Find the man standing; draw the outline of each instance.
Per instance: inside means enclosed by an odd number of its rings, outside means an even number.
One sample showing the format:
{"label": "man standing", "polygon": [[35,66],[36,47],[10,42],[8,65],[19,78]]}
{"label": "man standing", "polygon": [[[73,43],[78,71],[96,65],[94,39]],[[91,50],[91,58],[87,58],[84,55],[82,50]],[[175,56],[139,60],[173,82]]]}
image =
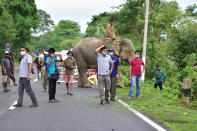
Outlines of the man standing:
{"label": "man standing", "polygon": [[21,107],[23,103],[23,101],[24,89],[25,89],[27,93],[30,97],[32,101],[32,105],[29,107],[36,107],[38,106],[37,101],[37,99],[34,93],[34,92],[31,87],[30,81],[31,77],[32,65],[32,59],[31,55],[30,55],[27,53],[28,49],[23,47],[21,47],[20,50],[21,59],[19,71],[19,86],[18,90],[19,94],[19,98],[17,104],[13,106],[17,107]]}
{"label": "man standing", "polygon": [[[120,63],[119,58],[114,55],[114,49],[112,48],[110,49],[109,50],[109,54],[111,57],[114,63],[114,67],[112,72],[110,76],[111,80],[111,84],[110,93],[111,97],[110,99],[111,101],[115,101],[116,93],[116,89],[117,83],[120,73]],[[111,65],[110,68],[111,70]]]}
{"label": "man standing", "polygon": [[[110,76],[113,70],[114,64],[113,66],[113,62],[110,56],[108,55],[107,54],[107,47],[106,47],[103,45],[101,46],[95,50],[95,53],[97,57],[98,69],[98,84],[99,90],[100,104],[102,105],[105,99],[107,104],[108,103],[109,105],[109,93],[111,85]],[[110,68],[110,63],[111,65],[111,71]],[[98,52],[102,51],[101,52],[101,53]]]}
{"label": "man standing", "polygon": [[114,50],[114,54],[118,56],[121,54],[119,54],[120,46],[120,42],[121,42],[119,38],[118,40],[118,38],[115,34],[114,29],[114,25],[113,27],[114,22],[112,18],[109,22],[111,22],[107,25],[106,32],[107,39],[108,37],[109,39],[112,43],[112,47]]}
{"label": "man standing", "polygon": [[9,52],[7,51],[5,51],[4,55],[6,56],[2,59],[1,63],[2,67],[3,83],[3,91],[6,92],[11,91],[7,89],[8,78],[11,73],[11,66],[9,58]]}
{"label": "man standing", "polygon": [[159,86],[161,91],[162,89],[162,84],[163,82],[166,78],[166,74],[162,71],[160,70],[160,66],[158,66],[156,73],[155,71],[155,76],[156,82],[155,80],[154,88],[158,89],[157,88],[158,84]]}
{"label": "man standing", "polygon": [[109,22],[108,26],[107,24],[106,32],[106,36],[112,38],[114,41],[117,37],[114,32],[114,28],[113,24],[114,22],[112,18]]}
{"label": "man standing", "polygon": [[74,70],[76,67],[76,62],[74,58],[73,59],[73,55],[72,51],[68,51],[67,56],[69,57],[65,60],[64,61],[64,68],[66,69],[65,72],[65,79],[67,90],[67,94],[72,95],[74,94],[72,94],[72,90],[74,79]]}
{"label": "man standing", "polygon": [[45,57],[48,55],[45,51],[44,49],[43,52],[42,50],[43,55],[44,56],[40,57],[39,62],[41,66],[41,76],[42,78],[43,88],[46,92],[47,88],[47,83],[48,77],[48,73],[46,65]]}
{"label": "man standing", "polygon": [[17,87],[16,80],[14,73],[15,68],[14,63],[14,56],[13,56],[11,51],[9,51],[9,56],[11,67],[11,73],[10,78],[13,82],[15,87],[16,85]]}
{"label": "man standing", "polygon": [[136,82],[136,98],[140,98],[140,85],[142,73],[141,68],[142,64],[143,66],[143,71],[145,71],[145,67],[144,63],[142,59],[140,59],[140,52],[141,51],[137,50],[135,52],[135,58],[132,58],[130,62],[130,73],[129,71],[130,76],[130,80],[132,80],[131,88],[130,89],[128,98],[130,99],[132,98],[135,84]]}
{"label": "man standing", "polygon": [[[53,80],[52,75],[56,73],[56,63],[58,60],[56,55],[55,54],[55,50],[54,48],[50,48],[49,51],[49,57],[46,58],[46,61],[48,69],[49,73],[48,71],[49,83],[49,103],[59,102],[59,100],[55,99],[56,89],[56,81],[58,81],[54,79]],[[63,61],[62,60],[62,58],[60,55],[59,58],[60,56],[60,60],[59,62]]]}

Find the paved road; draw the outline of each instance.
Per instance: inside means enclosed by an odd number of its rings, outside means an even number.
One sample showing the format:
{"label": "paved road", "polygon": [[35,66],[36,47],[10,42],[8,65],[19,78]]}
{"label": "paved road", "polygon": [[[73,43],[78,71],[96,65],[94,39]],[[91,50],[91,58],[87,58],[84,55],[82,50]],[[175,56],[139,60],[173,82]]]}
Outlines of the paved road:
{"label": "paved road", "polygon": [[[57,89],[56,98],[62,102],[56,103],[48,103],[48,93],[43,91],[41,85],[41,81],[34,81],[36,76],[35,74],[32,79],[32,86],[34,90],[39,102],[39,106],[36,108],[32,108],[28,107],[31,103],[30,99],[25,92],[24,99],[24,103],[22,108],[16,108],[12,110],[7,109],[18,99],[17,87],[9,87],[12,91],[5,93],[2,92],[2,86],[0,92],[0,131],[114,131],[154,131],[155,129],[131,112],[130,112],[125,108],[117,102],[114,102],[109,105],[106,104],[102,106],[99,103],[99,99],[94,97],[98,96],[98,92],[97,88],[84,89],[75,87],[73,91],[74,96],[70,96],[66,94],[65,83],[58,84]],[[2,82],[2,77],[0,77],[0,82]]]}

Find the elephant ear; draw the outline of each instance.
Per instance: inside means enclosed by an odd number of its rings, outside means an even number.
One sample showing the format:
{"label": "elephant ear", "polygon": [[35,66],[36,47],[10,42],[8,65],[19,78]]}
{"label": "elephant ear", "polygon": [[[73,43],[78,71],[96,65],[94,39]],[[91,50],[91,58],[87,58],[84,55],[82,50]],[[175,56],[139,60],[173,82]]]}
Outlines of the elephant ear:
{"label": "elephant ear", "polygon": [[112,43],[112,47],[114,50],[114,54],[118,56],[120,56],[120,45],[121,41],[122,40],[118,39],[116,40]]}

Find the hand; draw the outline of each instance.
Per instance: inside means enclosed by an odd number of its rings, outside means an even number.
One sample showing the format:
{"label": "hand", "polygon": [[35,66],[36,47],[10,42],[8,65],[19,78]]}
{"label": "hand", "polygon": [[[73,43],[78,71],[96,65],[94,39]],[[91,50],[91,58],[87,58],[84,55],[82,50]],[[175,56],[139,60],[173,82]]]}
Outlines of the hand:
{"label": "hand", "polygon": [[27,76],[27,81],[30,81],[31,77],[30,79],[30,75]]}
{"label": "hand", "polygon": [[132,80],[132,77],[130,75],[129,80]]}
{"label": "hand", "polygon": [[106,45],[103,45],[99,48],[102,48]]}
{"label": "hand", "polygon": [[57,56],[55,53],[52,58],[58,57]]}
{"label": "hand", "polygon": [[118,74],[117,73],[116,78],[119,79],[120,75]]}
{"label": "hand", "polygon": [[110,69],[109,75],[113,74],[112,73],[112,71]]}

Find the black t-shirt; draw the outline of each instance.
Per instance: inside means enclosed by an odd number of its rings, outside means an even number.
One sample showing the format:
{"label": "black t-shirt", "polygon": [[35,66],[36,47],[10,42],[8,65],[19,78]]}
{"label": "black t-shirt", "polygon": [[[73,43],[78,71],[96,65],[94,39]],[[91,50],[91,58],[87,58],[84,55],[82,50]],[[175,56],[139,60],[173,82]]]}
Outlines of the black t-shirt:
{"label": "black t-shirt", "polygon": [[37,57],[34,61],[35,64],[36,62],[37,68],[41,69],[41,65],[39,63],[39,58]]}
{"label": "black t-shirt", "polygon": [[[2,75],[10,75],[11,67],[9,58],[3,58],[1,62],[2,68]],[[3,69],[3,65],[6,69],[6,73],[4,73]]]}

